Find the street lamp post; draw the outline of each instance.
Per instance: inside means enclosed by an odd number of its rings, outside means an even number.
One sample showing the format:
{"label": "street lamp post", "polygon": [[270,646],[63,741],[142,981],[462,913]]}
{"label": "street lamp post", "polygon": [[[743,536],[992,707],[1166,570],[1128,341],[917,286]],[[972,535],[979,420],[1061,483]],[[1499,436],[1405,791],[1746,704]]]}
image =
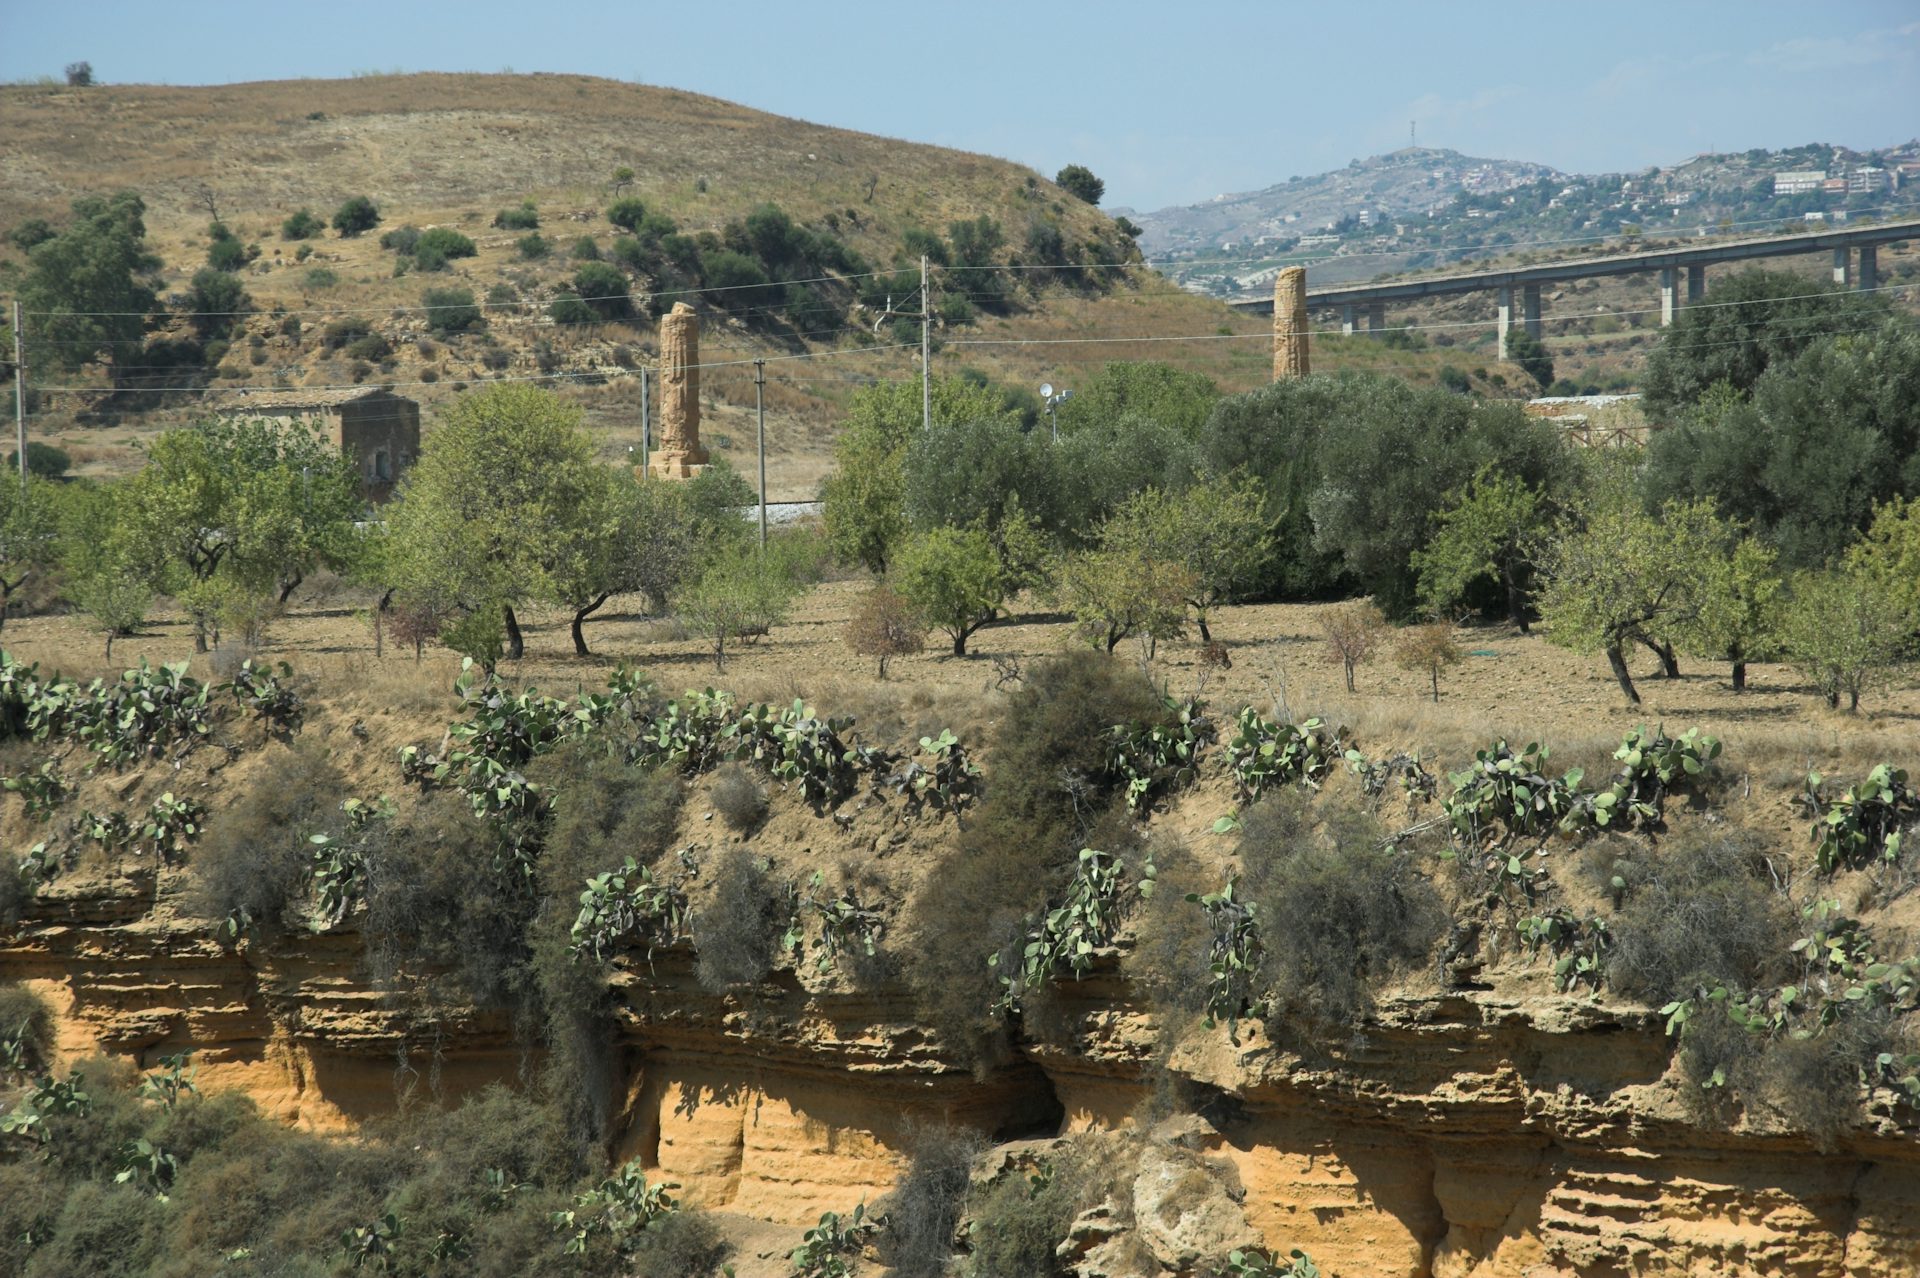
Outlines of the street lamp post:
{"label": "street lamp post", "polygon": [[1058,440],[1056,409],[1058,404],[1072,397],[1073,392],[1068,389],[1055,390],[1051,383],[1045,383],[1040,388],[1040,394],[1045,401],[1049,419],[1052,442],[1057,444]]}

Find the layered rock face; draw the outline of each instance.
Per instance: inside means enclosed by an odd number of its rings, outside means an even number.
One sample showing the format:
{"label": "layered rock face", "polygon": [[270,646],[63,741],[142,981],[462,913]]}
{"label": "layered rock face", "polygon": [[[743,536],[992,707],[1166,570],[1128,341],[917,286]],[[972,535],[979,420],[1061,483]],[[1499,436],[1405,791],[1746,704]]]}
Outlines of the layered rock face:
{"label": "layered rock face", "polygon": [[[1238,1032],[1158,1025],[1109,960],[1081,982],[1063,982],[1050,1038],[979,1080],[917,1024],[903,992],[809,992],[784,973],[749,1001],[701,992],[684,950],[621,964],[617,987],[625,1085],[618,1152],[679,1183],[689,1201],[798,1227],[887,1192],[914,1123],[965,1123],[1003,1142],[1127,1128],[1146,1134],[1124,1211],[1132,1239],[1177,1273],[1202,1249],[1256,1236],[1275,1248],[1303,1247],[1327,1274],[1456,1278],[1753,1273],[1886,1278],[1920,1272],[1920,1144],[1911,1115],[1876,1095],[1866,1124],[1824,1152],[1794,1133],[1712,1123],[1696,1111],[1655,1013],[1605,1008],[1576,996],[1471,991],[1388,1000],[1362,1034],[1329,1048],[1273,1042],[1247,1023]],[[161,1054],[192,1047],[203,1088],[240,1088],[288,1123],[342,1132],[413,1094],[455,1096],[491,1081],[515,1082],[531,1067],[504,1024],[447,1017],[425,1032],[367,987],[354,934],[329,933],[264,954],[223,949],[204,930],[151,913],[151,886],[123,880],[61,888],[0,947],[0,979],[25,981],[58,1009],[63,1052],[105,1049],[150,1064]],[[1086,1274],[1127,1272],[1113,1224],[1086,1220],[1075,1264]],[[1200,1116],[1156,1124],[1151,1098],[1177,1079]]]}

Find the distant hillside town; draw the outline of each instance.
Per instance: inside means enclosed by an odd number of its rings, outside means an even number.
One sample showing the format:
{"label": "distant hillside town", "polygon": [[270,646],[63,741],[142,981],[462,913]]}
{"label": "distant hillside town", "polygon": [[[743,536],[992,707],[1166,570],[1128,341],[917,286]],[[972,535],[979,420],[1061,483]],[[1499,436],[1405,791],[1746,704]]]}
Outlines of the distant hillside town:
{"label": "distant hillside town", "polygon": [[1565,249],[1647,237],[1768,234],[1790,227],[1841,224],[1866,218],[1909,215],[1920,208],[1920,139],[1875,152],[1818,144],[1782,150],[1700,155],[1680,164],[1627,174],[1572,175],[1535,163],[1469,157],[1451,150],[1409,147],[1312,177],[1296,177],[1260,191],[1219,196],[1200,204],[1129,215],[1142,228],[1141,245],[1155,265],[1192,291],[1231,297],[1267,287],[1285,265],[1312,263],[1316,280],[1327,283],[1356,281],[1532,248]]}

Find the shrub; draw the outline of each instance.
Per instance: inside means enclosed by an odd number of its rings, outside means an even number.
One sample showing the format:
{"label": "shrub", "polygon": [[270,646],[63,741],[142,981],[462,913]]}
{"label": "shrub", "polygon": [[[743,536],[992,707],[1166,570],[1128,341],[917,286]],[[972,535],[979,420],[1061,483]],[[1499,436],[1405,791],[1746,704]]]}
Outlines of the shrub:
{"label": "shrub", "polygon": [[956,293],[942,295],[936,306],[941,323],[952,328],[973,323],[977,315],[974,303],[966,296]]}
{"label": "shrub", "polygon": [[[71,457],[66,451],[56,446],[39,441],[29,441],[27,445],[27,467],[30,474],[50,478],[57,478],[66,474],[71,466]],[[7,469],[17,471],[19,455],[16,449],[8,451]]]}
{"label": "shrub", "polygon": [[626,197],[614,201],[606,210],[606,217],[613,224],[629,231],[637,230],[645,220],[646,210],[643,201],[632,197]]}
{"label": "shrub", "polygon": [[220,271],[237,271],[246,265],[249,259],[245,247],[236,239],[229,236],[214,238],[208,248],[207,260],[210,267]]}
{"label": "shrub", "polygon": [[654,1220],[631,1243],[627,1261],[633,1278],[709,1278],[720,1271],[732,1248],[712,1218],[699,1211],[682,1207]]}
{"label": "shrub", "polygon": [[710,286],[719,291],[714,299],[730,310],[738,311],[779,305],[784,295],[783,286],[773,282],[761,264],[745,254],[728,249],[702,256],[702,270]]}
{"label": "shrub", "polygon": [[307,269],[302,278],[303,288],[316,291],[330,289],[337,285],[338,277],[334,271],[326,267],[312,267]]}
{"label": "shrub", "polygon": [[364,196],[354,196],[345,201],[333,214],[332,225],[343,238],[359,235],[379,224],[380,216],[377,208],[371,200]]}
{"label": "shrub", "polygon": [[585,262],[576,269],[572,284],[581,301],[602,318],[610,320],[625,318],[632,314],[632,305],[625,276],[615,266],[597,262]]}
{"label": "shrub", "polygon": [[885,680],[888,664],[895,657],[917,654],[924,649],[925,624],[905,600],[885,584],[876,586],[862,598],[847,626],[846,639],[848,646],[858,655],[876,658],[878,663],[878,677]]}
{"label": "shrub", "polygon": [[382,248],[391,250],[402,256],[414,254],[423,232],[409,224],[384,232],[379,243]]}
{"label": "shrub", "polygon": [[1440,698],[1439,679],[1442,669],[1462,661],[1462,652],[1454,640],[1452,626],[1444,621],[1407,627],[1400,633],[1395,646],[1395,660],[1403,669],[1429,674],[1432,698],[1437,703]]}
{"label": "shrub", "polygon": [[0,984],[0,1079],[11,1073],[31,1074],[50,1068],[54,1037],[51,1011],[37,995],[20,985]]}
{"label": "shrub", "polygon": [[70,1188],[48,1242],[33,1252],[22,1278],[66,1278],[83,1273],[91,1278],[143,1278],[150,1273],[159,1245],[166,1205],[131,1185],[80,1183]]}
{"label": "shrub", "polygon": [[1079,848],[1119,851],[1130,843],[1123,812],[1116,812],[1118,781],[1107,773],[1107,731],[1117,723],[1168,724],[1169,711],[1144,676],[1135,667],[1084,651],[1036,663],[995,728],[992,772],[980,807],[962,835],[959,852],[934,866],[914,899],[913,912],[922,940],[906,957],[907,979],[922,1015],[954,1050],[988,1060],[998,1051],[997,1030],[988,1017],[999,988],[985,959],[1023,934],[1028,913],[1046,902],[1074,874]]}
{"label": "shrub", "polygon": [[707,899],[693,910],[692,931],[697,956],[696,977],[703,988],[718,993],[732,987],[757,983],[773,970],[780,957],[780,944],[792,916],[786,896],[772,879],[768,864],[737,846],[724,853],[711,871]]}
{"label": "shrub", "polygon": [[308,209],[303,207],[283,221],[281,229],[282,238],[291,241],[306,240],[320,235],[325,228],[325,223]]}
{"label": "shrub", "polygon": [[780,564],[736,545],[713,557],[695,584],[679,599],[679,613],[691,630],[712,640],[716,669],[723,670],[728,643],[763,634],[784,620],[798,588]]}
{"label": "shrub", "polygon": [[568,892],[569,901],[577,898],[580,883],[591,875],[619,865],[623,857],[631,855],[643,865],[651,865],[671,843],[685,793],[679,779],[668,772],[648,770],[636,777],[634,769],[600,742],[586,740],[562,746],[536,758],[526,769],[529,779],[549,791],[553,813],[540,870],[557,891]]}
{"label": "shrub", "polygon": [[1058,172],[1055,179],[1056,184],[1087,204],[1098,205],[1104,194],[1104,182],[1083,165],[1069,164]]}
{"label": "shrub", "polygon": [[1386,621],[1378,608],[1368,601],[1354,601],[1321,610],[1319,618],[1330,656],[1342,663],[1347,692],[1355,692],[1354,674],[1357,666],[1369,660],[1386,631]]}
{"label": "shrub", "polygon": [[583,236],[576,239],[570,249],[570,256],[577,261],[597,261],[601,257],[597,244],[591,236]]}
{"label": "shrub", "polygon": [[1370,818],[1342,807],[1319,813],[1325,824],[1316,831],[1310,800],[1303,791],[1291,791],[1267,797],[1244,814],[1239,858],[1245,869],[1245,899],[1255,906],[1265,952],[1256,979],[1268,998],[1270,1031],[1296,1020],[1350,1028],[1371,1009],[1373,992],[1388,978],[1425,959],[1448,925],[1448,914],[1434,886],[1418,871],[1410,854],[1384,841]]}
{"label": "shrub", "polygon": [[573,293],[562,293],[548,306],[548,314],[556,325],[573,325],[594,323],[598,317],[593,308]]}
{"label": "shrub", "polygon": [[628,236],[620,236],[613,241],[608,251],[608,259],[637,274],[646,270],[653,255],[638,239]]}
{"label": "shrub", "polygon": [[499,210],[493,220],[493,226],[500,229],[517,230],[531,230],[539,226],[539,218],[536,206],[530,199],[516,207]]}
{"label": "shrub", "polygon": [[433,227],[421,233],[413,250],[415,257],[423,259],[435,253],[445,260],[476,256],[476,246],[470,238],[449,227]]}
{"label": "shrub", "polygon": [[728,764],[715,774],[711,790],[711,802],[731,829],[743,833],[756,827],[766,815],[770,803],[767,790],[748,768],[737,764]]}
{"label": "shrub", "polygon": [[1764,846],[1752,837],[1726,831],[1688,829],[1667,840],[1658,852],[1642,851],[1619,857],[1606,850],[1620,845],[1602,844],[1603,853],[1591,863],[1596,875],[1617,901],[1607,979],[1618,991],[1656,1004],[1691,996],[1698,987],[1719,984],[1746,990],[1773,978],[1786,949],[1781,942],[1789,923],[1784,907],[1768,885]]}
{"label": "shrub", "polygon": [[342,353],[348,359],[358,361],[377,362],[384,361],[392,355],[392,346],[385,337],[376,333],[357,338],[344,347]]}
{"label": "shrub", "polygon": [[1057,1274],[1056,1253],[1089,1193],[1090,1175],[1077,1161],[1064,1154],[1043,1167],[1041,1175],[1031,1178],[1016,1173],[1003,1175],[979,1194],[970,1211],[973,1223],[969,1239],[972,1249],[966,1272],[969,1278],[1053,1278]]}
{"label": "shrub", "polygon": [[193,914],[219,923],[222,941],[232,942],[253,929],[272,934],[294,925],[294,909],[305,895],[313,857],[310,835],[336,833],[341,825],[340,802],[347,792],[345,779],[319,745],[303,738],[290,748],[273,746],[261,762],[265,771],[210,824],[193,853],[187,907]]}
{"label": "shrub", "polygon": [[552,252],[552,242],[535,231],[519,238],[515,243],[517,252],[523,260],[534,261],[546,258]]}
{"label": "shrub", "polygon": [[929,1125],[909,1132],[908,1166],[880,1208],[890,1222],[881,1240],[881,1259],[898,1278],[938,1278],[947,1273],[953,1249],[953,1239],[964,1208],[974,1162],[987,1147],[982,1137],[971,1129]]}
{"label": "shrub", "polygon": [[462,332],[483,327],[485,321],[471,291],[464,288],[426,290],[423,296],[423,305],[427,310],[428,324],[432,331],[443,334]]}

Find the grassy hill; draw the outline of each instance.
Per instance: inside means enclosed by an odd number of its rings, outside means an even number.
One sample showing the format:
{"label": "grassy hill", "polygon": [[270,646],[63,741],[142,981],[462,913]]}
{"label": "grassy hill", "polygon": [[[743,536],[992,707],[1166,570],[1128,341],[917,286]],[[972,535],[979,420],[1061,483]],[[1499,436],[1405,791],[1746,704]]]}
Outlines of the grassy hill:
{"label": "grassy hill", "polygon": [[[161,260],[160,291],[175,315],[153,338],[186,337],[185,289],[207,260],[212,213],[258,255],[240,271],[253,310],[192,366],[153,374],[176,389],[113,390],[104,368],[58,380],[94,389],[41,395],[33,433],[69,448],[83,472],[111,474],[140,464],[139,441],[243,386],[395,385],[431,406],[490,377],[545,378],[583,404],[610,460],[639,442],[637,369],[653,358],[656,314],[684,296],[702,306],[704,373],[707,441],[744,468],[754,441],[752,359],[766,357],[771,492],[776,499],[811,497],[830,461],[831,436],[849,394],[865,380],[918,378],[918,357],[916,324],[891,333],[859,274],[918,266],[913,231],[941,235],[958,219],[993,218],[1006,242],[994,255],[1004,300],[937,327],[935,372],[977,371],[1017,387],[1073,386],[1110,359],[1160,359],[1206,374],[1230,392],[1268,380],[1267,322],[1183,291],[1138,263],[1138,252],[1108,217],[1027,168],[1000,159],[795,121],[681,91],[572,75],[419,74],[213,86],[0,87],[10,144],[0,155],[0,233],[37,217],[58,225],[74,197],[131,188],[144,197],[149,244]],[[586,237],[605,258],[622,232],[605,215],[618,196],[635,197],[686,236],[721,241],[756,207],[774,203],[808,233],[834,239],[866,272],[831,271],[828,322],[791,322],[779,306],[725,306],[725,294],[680,292],[712,281],[627,270],[639,310],[629,321],[556,326],[547,311],[578,268],[572,247]],[[471,238],[476,251],[428,274],[380,242],[395,228],[442,226]],[[381,224],[360,236],[285,240],[281,223],[302,207],[324,219],[355,194],[378,205]],[[1328,342],[1318,367],[1378,367],[1432,381],[1441,356]],[[435,335],[418,309],[427,288],[467,288],[486,311],[481,330]],[[534,205],[549,254],[529,261],[517,246],[528,231],[495,227],[495,214],[525,202]],[[935,270],[935,301],[979,292],[977,273]],[[24,262],[18,249],[0,244],[0,292],[9,292]],[[360,322],[380,341],[358,351],[326,330]],[[632,186],[615,191],[611,175],[631,167]]]}

